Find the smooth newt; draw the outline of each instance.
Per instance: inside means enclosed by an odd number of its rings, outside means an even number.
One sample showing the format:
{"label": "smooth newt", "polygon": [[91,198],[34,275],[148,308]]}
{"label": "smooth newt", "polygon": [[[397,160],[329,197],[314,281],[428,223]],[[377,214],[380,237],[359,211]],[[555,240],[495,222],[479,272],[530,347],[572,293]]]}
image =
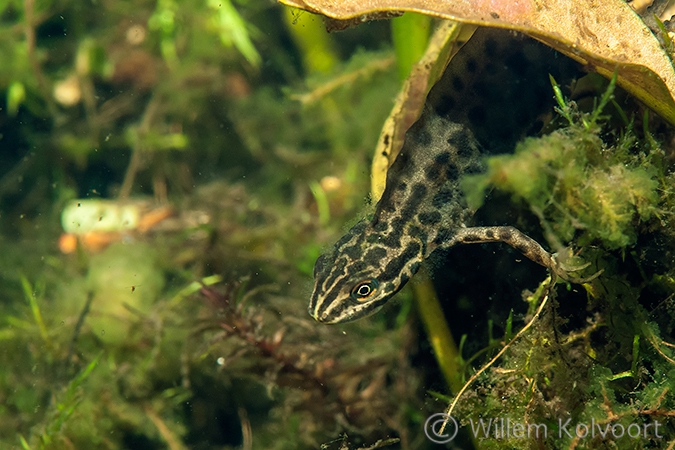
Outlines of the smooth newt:
{"label": "smooth newt", "polygon": [[489,30],[477,33],[453,60],[450,67],[429,94],[422,117],[407,131],[402,149],[387,173],[386,188],[371,220],[362,220],[349,230],[335,245],[331,251],[319,257],[314,268],[315,283],[308,311],[318,322],[337,323],[355,320],[375,312],[403,287],[418,270],[422,262],[436,249],[469,243],[504,242],[515,248],[528,258],[558,274],[564,273],[554,256],[535,241],[511,226],[468,227],[474,212],[468,207],[460,186],[461,176],[485,171],[484,154],[511,150],[542,111],[551,110],[552,91],[547,77],[551,71],[560,79],[575,70],[572,64],[540,44],[510,32]]}

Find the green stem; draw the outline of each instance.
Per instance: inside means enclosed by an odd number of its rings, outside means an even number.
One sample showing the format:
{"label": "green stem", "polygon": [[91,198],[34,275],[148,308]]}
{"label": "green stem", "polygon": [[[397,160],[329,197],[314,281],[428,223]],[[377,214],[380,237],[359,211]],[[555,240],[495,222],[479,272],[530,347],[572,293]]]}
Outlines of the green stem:
{"label": "green stem", "polygon": [[421,319],[425,327],[429,341],[433,348],[436,359],[449,387],[454,394],[461,389],[463,384],[461,374],[461,356],[445,319],[440,303],[426,269],[422,268],[416,276],[412,284],[413,294],[416,301]]}
{"label": "green stem", "polygon": [[284,8],[284,17],[288,28],[295,43],[298,47],[302,56],[304,67],[308,73],[329,73],[339,61],[338,57],[331,39],[323,24],[322,19],[318,16],[311,14],[292,8]]}
{"label": "green stem", "polygon": [[404,81],[408,76],[413,66],[419,61],[426,51],[430,34],[431,17],[430,16],[408,12],[391,20],[392,39],[396,55],[400,78]]}

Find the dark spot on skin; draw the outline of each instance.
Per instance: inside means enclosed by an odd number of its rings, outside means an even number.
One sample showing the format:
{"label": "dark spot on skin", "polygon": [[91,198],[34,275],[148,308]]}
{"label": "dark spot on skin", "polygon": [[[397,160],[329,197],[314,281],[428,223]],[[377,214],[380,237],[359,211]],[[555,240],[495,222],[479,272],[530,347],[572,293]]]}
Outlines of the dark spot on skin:
{"label": "dark spot on skin", "polygon": [[487,230],[485,233],[487,237],[491,239],[494,238],[494,234],[493,230]]}
{"label": "dark spot on skin", "polygon": [[414,206],[416,208],[427,192],[427,188],[424,184],[416,183],[412,188],[412,193],[409,200]]}
{"label": "dark spot on skin", "polygon": [[355,246],[348,247],[343,250],[343,253],[347,256],[352,260],[356,260],[357,259],[361,256],[362,252],[361,247],[357,245],[353,245]]}
{"label": "dark spot on skin", "polygon": [[415,225],[411,225],[408,229],[408,235],[409,235],[417,239],[418,239],[424,243],[427,241],[428,236],[426,232],[421,228]]}
{"label": "dark spot on skin", "polygon": [[524,77],[530,70],[530,63],[522,52],[517,52],[505,59],[504,63],[510,70],[514,72],[516,77]]}
{"label": "dark spot on skin", "polygon": [[426,212],[418,214],[417,218],[421,224],[426,226],[438,224],[442,219],[441,214],[436,211],[432,212]]}
{"label": "dark spot on skin", "polygon": [[379,243],[389,248],[396,249],[400,247],[400,236],[392,233],[379,241]]}
{"label": "dark spot on skin", "polygon": [[512,236],[511,232],[507,230],[508,231],[501,231],[499,235],[500,239],[504,241],[506,241],[510,240]]}
{"label": "dark spot on skin", "polygon": [[400,159],[400,164],[401,164],[405,167],[407,167],[413,164],[413,161],[411,161],[409,152],[407,151],[403,151],[403,149],[402,149],[396,159],[397,163]]}
{"label": "dark spot on skin", "polygon": [[352,227],[349,232],[350,235],[356,235],[360,234],[365,230],[368,225],[368,223],[364,220],[362,220]]}
{"label": "dark spot on skin", "polygon": [[434,160],[436,164],[443,165],[447,164],[449,162],[451,155],[449,152],[444,152],[436,156]]}
{"label": "dark spot on skin", "polygon": [[519,244],[515,247],[520,253],[525,254],[529,251],[528,250],[527,245],[523,244]]}
{"label": "dark spot on skin", "polygon": [[456,101],[452,96],[448,95],[442,95],[439,100],[435,106],[434,109],[437,115],[442,116],[447,115],[450,111],[454,109],[456,105]]}
{"label": "dark spot on skin", "polygon": [[499,14],[498,14],[495,12],[491,12],[490,15],[493,19],[499,19]]}
{"label": "dark spot on skin", "polygon": [[387,157],[388,157],[388,153],[385,151],[383,151],[382,154],[382,156]]}
{"label": "dark spot on skin", "polygon": [[456,164],[452,164],[448,165],[446,169],[446,176],[448,180],[452,181],[456,181],[459,177],[459,170]]}
{"label": "dark spot on skin", "polygon": [[540,254],[536,253],[532,254],[527,256],[535,262],[541,265],[544,265],[543,261]]}
{"label": "dark spot on skin", "polygon": [[457,76],[453,77],[452,82],[453,87],[456,91],[460,92],[464,89],[465,85],[461,78]]}
{"label": "dark spot on skin", "polygon": [[[389,145],[389,141],[390,137],[388,134],[386,134],[383,139],[383,144],[386,145],[384,146]],[[384,153],[383,151],[384,156],[387,156],[385,151]]]}
{"label": "dark spot on skin", "polygon": [[379,247],[374,247],[367,252],[364,257],[364,261],[369,265],[378,265],[381,260],[387,257],[387,252],[385,248]]}
{"label": "dark spot on skin", "polygon": [[463,236],[462,241],[467,243],[478,242],[482,241],[481,237],[479,235],[473,234],[468,234]]}
{"label": "dark spot on skin", "polygon": [[391,177],[396,177],[404,170],[411,170],[414,166],[414,161],[410,161],[410,156],[407,149],[410,144],[409,139],[406,134],[406,140],[400,152],[397,156],[394,162],[391,166],[387,174],[387,182]]}
{"label": "dark spot on skin", "polygon": [[476,126],[484,126],[486,121],[486,113],[483,107],[478,106],[474,106],[468,111],[467,116],[470,121]]}
{"label": "dark spot on skin", "polygon": [[396,187],[397,190],[401,191],[405,191],[407,188],[407,183],[403,182],[400,182]]}
{"label": "dark spot on skin", "polygon": [[469,58],[466,62],[466,70],[470,73],[475,73],[477,69],[477,63],[475,59],[471,58]]}
{"label": "dark spot on skin", "polygon": [[424,130],[417,132],[417,141],[420,145],[425,146],[425,147],[430,145],[432,141],[432,138],[431,133],[425,130]]}
{"label": "dark spot on skin", "polygon": [[473,148],[473,142],[469,136],[466,132],[455,132],[447,139],[447,143],[457,149],[458,156],[465,158],[471,156]]}
{"label": "dark spot on skin", "polygon": [[454,232],[450,229],[446,228],[442,228],[438,230],[438,234],[434,240],[434,244],[441,245],[451,240],[454,235]]}
{"label": "dark spot on skin", "polygon": [[419,239],[423,236],[424,232],[421,228],[414,225],[411,225],[408,230],[408,234],[413,237]]}
{"label": "dark spot on skin", "polygon": [[352,263],[349,267],[349,273],[354,274],[354,273],[358,273],[364,271],[368,268],[368,264],[365,261],[361,260],[357,260]]}
{"label": "dark spot on skin", "polygon": [[453,200],[453,192],[446,190],[441,190],[436,193],[432,199],[432,206],[437,209],[441,208],[445,205]]}
{"label": "dark spot on skin", "polygon": [[491,58],[496,56],[497,52],[497,48],[498,46],[496,41],[492,38],[488,38],[485,42],[485,44],[484,51],[487,56]]}
{"label": "dark spot on skin", "polygon": [[417,273],[421,265],[421,263],[417,261],[413,263],[410,268],[412,274],[413,274]]}
{"label": "dark spot on skin", "polygon": [[441,171],[438,165],[432,165],[426,168],[425,174],[426,178],[431,181],[438,179],[441,174]]}
{"label": "dark spot on skin", "polygon": [[[413,216],[419,207],[419,205],[423,203],[428,190],[424,184],[420,183],[417,183],[412,186],[410,196],[408,197],[406,207],[401,210],[400,216],[401,226],[403,226],[412,219]],[[394,224],[392,224],[395,231],[400,229]]]}
{"label": "dark spot on skin", "polygon": [[377,221],[377,222],[373,224],[373,230],[375,230],[377,232],[382,232],[387,230],[388,229],[388,225],[387,222],[381,221]]}
{"label": "dark spot on skin", "polygon": [[397,248],[401,247],[400,239],[403,232],[405,222],[401,217],[397,217],[391,221],[391,228],[393,231],[386,236],[380,240],[380,244],[390,248]]}
{"label": "dark spot on skin", "polygon": [[367,237],[366,240],[367,243],[376,243],[380,242],[381,238],[380,236],[376,234],[372,234]]}
{"label": "dark spot on skin", "polygon": [[401,254],[390,261],[385,268],[381,275],[381,281],[387,282],[385,281],[393,280],[398,276],[409,261],[418,256],[421,247],[419,243],[414,242],[409,244]]}
{"label": "dark spot on skin", "polygon": [[378,210],[381,206],[381,210],[387,212],[392,213],[396,211],[396,206],[390,201],[381,202],[378,204]]}

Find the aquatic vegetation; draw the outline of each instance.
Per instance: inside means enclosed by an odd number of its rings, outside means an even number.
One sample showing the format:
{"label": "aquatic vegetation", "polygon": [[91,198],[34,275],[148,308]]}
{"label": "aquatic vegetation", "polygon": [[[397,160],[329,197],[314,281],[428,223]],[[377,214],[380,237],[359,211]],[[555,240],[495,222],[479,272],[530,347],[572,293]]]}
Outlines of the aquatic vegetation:
{"label": "aquatic vegetation", "polygon": [[575,236],[580,247],[598,238],[610,250],[634,244],[640,227],[662,214],[660,190],[665,180],[660,165],[663,153],[661,149],[648,143],[640,144],[630,129],[624,132],[612,146],[607,144],[600,138],[601,126],[598,122],[603,108],[613,94],[614,85],[612,82],[600,103],[592,112],[582,113],[574,110],[577,105],[561,103],[561,112],[570,122],[569,126],[538,138],[528,138],[517,146],[513,155],[501,155],[488,159],[488,174],[469,177],[464,182],[473,207],[478,207],[484,197],[484,191],[489,185],[513,194],[516,199],[523,200],[542,222],[553,244],[568,243]]}
{"label": "aquatic vegetation", "polygon": [[[572,243],[582,250],[582,257],[605,272],[584,286],[587,296],[580,298],[558,291],[557,307],[547,306],[542,317],[532,319],[533,308],[544,295],[555,295],[554,291],[540,289],[529,297],[528,332],[509,343],[511,325],[505,329],[506,348],[486,348],[488,355],[500,349],[499,363],[484,371],[456,401],[455,413],[480,441],[480,448],[536,448],[536,441],[550,448],[595,448],[609,442],[625,448],[648,448],[661,445],[671,431],[670,411],[674,401],[669,375],[673,370],[672,346],[661,337],[664,330],[672,330],[672,316],[660,317],[660,311],[672,307],[672,285],[665,281],[672,272],[672,265],[652,265],[640,250],[631,250],[639,242],[671,254],[672,236],[665,224],[672,219],[672,199],[663,161],[664,151],[647,131],[641,141],[631,126],[617,133],[607,132],[607,118],[600,113],[613,97],[612,82],[591,111],[580,111],[574,102],[559,100],[560,113],[567,121],[567,125],[542,137],[528,138],[518,145],[514,154],[489,157],[487,174],[468,177],[463,184],[475,207],[482,203],[485,189],[510,193],[514,208],[524,208],[537,216],[552,247]],[[643,282],[635,282],[635,272],[641,273]],[[621,256],[631,253],[630,264]]]}

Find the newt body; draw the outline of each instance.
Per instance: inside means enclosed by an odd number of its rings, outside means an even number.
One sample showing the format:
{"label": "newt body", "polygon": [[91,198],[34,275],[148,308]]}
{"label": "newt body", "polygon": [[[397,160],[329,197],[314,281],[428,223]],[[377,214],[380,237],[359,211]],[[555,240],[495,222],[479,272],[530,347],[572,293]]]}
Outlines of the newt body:
{"label": "newt body", "polygon": [[386,188],[371,220],[363,220],[350,229],[335,245],[331,251],[318,258],[314,270],[315,283],[308,311],[316,320],[325,323],[339,323],[354,320],[372,313],[381,307],[410,280],[425,259],[438,248],[447,248],[461,243],[504,242],[514,247],[527,257],[557,273],[563,272],[553,256],[532,239],[510,226],[469,227],[474,212],[468,206],[459,185],[463,175],[484,172],[483,155],[508,151],[527,133],[542,111],[551,110],[552,96],[548,73],[552,72],[559,80],[575,70],[573,64],[542,45],[509,32],[489,30],[474,37],[453,60],[450,67],[429,94],[422,116],[408,131],[402,148],[387,174]]}

